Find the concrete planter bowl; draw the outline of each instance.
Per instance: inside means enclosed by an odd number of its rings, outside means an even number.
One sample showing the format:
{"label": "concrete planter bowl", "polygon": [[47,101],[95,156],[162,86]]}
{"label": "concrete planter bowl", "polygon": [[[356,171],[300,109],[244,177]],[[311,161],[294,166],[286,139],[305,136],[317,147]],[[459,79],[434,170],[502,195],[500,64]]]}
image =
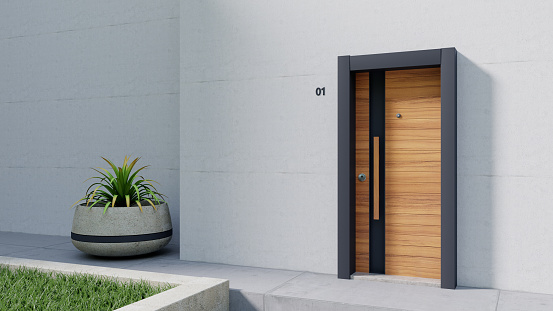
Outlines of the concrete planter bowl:
{"label": "concrete planter bowl", "polygon": [[146,202],[142,203],[142,213],[138,206],[122,207],[109,207],[104,215],[104,206],[95,206],[91,208],[84,205],[77,205],[74,215],[71,236],[73,245],[80,250],[90,255],[115,257],[120,256],[135,256],[149,253],[159,250],[168,244],[172,237],[172,226],[169,209],[167,203],[156,204],[157,210]]}

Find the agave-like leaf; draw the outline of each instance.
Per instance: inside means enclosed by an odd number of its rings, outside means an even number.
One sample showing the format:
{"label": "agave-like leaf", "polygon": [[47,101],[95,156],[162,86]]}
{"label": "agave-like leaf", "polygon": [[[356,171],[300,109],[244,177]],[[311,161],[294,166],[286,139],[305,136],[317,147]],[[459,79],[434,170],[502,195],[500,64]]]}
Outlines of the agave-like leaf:
{"label": "agave-like leaf", "polygon": [[149,199],[144,199],[147,201],[151,204],[154,209],[154,210],[158,210],[157,209],[153,202]]}
{"label": "agave-like leaf", "polygon": [[140,185],[143,189],[145,191],[149,194],[156,194],[162,197],[162,198],[167,196],[157,191],[152,191],[148,186],[144,185]]}
{"label": "agave-like leaf", "polygon": [[130,207],[130,200],[129,195],[125,195],[127,207]]}
{"label": "agave-like leaf", "polygon": [[88,195],[90,188],[91,188],[95,185],[100,185],[98,186],[104,185],[100,182],[96,182],[96,183],[91,184],[88,188],[86,192]]}
{"label": "agave-like leaf", "polygon": [[133,185],[134,188],[137,195],[137,200],[140,200],[140,193],[137,186],[135,185]]}
{"label": "agave-like leaf", "polygon": [[150,190],[148,191],[150,195],[154,197],[155,201],[159,204],[159,200],[158,199],[153,191]]}
{"label": "agave-like leaf", "polygon": [[109,185],[103,184],[101,185],[107,190],[108,190],[109,193],[113,195],[117,194],[117,191]]}
{"label": "agave-like leaf", "polygon": [[102,200],[99,199],[94,202],[93,203],[89,208],[90,209],[97,203]]}
{"label": "agave-like leaf", "polygon": [[118,174],[119,172],[118,178],[120,178],[122,182],[126,182],[125,177],[127,169],[126,166],[122,166],[124,167],[118,167]]}
{"label": "agave-like leaf", "polygon": [[92,169],[94,170],[101,174],[106,178],[110,179],[113,178],[113,177],[110,172],[103,168],[99,167],[98,168],[106,172],[106,174],[105,174],[98,170],[94,168]]}
{"label": "agave-like leaf", "polygon": [[143,184],[135,183],[137,186],[138,187],[144,191],[150,190],[148,186]]}
{"label": "agave-like leaf", "polygon": [[119,191],[120,191],[124,192],[125,188],[123,177],[122,169],[119,166],[118,170],[119,170],[117,174],[117,182],[119,187]]}
{"label": "agave-like leaf", "polygon": [[151,183],[149,182],[152,180],[144,180],[148,183],[149,183],[154,190],[158,191],[156,187],[155,189],[155,186]]}
{"label": "agave-like leaf", "polygon": [[94,198],[94,195],[100,186],[96,187],[96,188],[93,193],[91,199],[90,198],[87,202],[87,207],[88,205],[88,204],[92,198],[93,196]]}
{"label": "agave-like leaf", "polygon": [[133,183],[138,186],[142,186],[143,188],[143,185],[140,185],[145,181],[143,180],[138,180],[135,182]]}
{"label": "agave-like leaf", "polygon": [[112,202],[112,206],[113,208],[115,203],[117,196],[116,194],[113,198]]}
{"label": "agave-like leaf", "polygon": [[143,184],[139,183],[141,182],[136,182],[135,185],[139,188],[143,190],[146,189],[148,189],[148,187]]}
{"label": "agave-like leaf", "polygon": [[109,183],[114,193],[118,193],[119,191],[118,189],[118,185],[115,178],[111,178],[113,179],[110,179]]}
{"label": "agave-like leaf", "polygon": [[104,215],[107,210],[110,203],[108,202],[107,202],[103,211],[103,213]]}
{"label": "agave-like leaf", "polygon": [[156,193],[160,198],[160,202],[163,202],[161,203],[165,202],[164,197],[166,195],[164,195],[160,193]]}
{"label": "agave-like leaf", "polygon": [[128,171],[124,171],[123,174],[124,174],[123,179],[122,179],[125,191],[128,192],[132,190],[132,182],[127,178],[129,178],[129,174]]}
{"label": "agave-like leaf", "polygon": [[102,182],[106,179],[102,179],[98,182],[93,183],[87,188],[86,193],[88,194],[91,188],[96,185],[100,185],[104,184]]}
{"label": "agave-like leaf", "polygon": [[109,180],[109,182],[112,186],[110,192],[117,192],[117,186],[113,181],[117,180],[108,172],[105,169],[101,168],[100,168],[108,173],[108,176],[104,175],[106,174],[101,174],[105,176],[105,179],[103,180]]}
{"label": "agave-like leaf", "polygon": [[73,204],[70,208],[70,209],[78,203],[83,200],[87,198],[86,196],[82,198]]}
{"label": "agave-like leaf", "polygon": [[124,189],[123,189],[125,193],[129,193],[129,194],[133,192],[133,185],[130,181],[126,180],[122,183],[124,184]]}
{"label": "agave-like leaf", "polygon": [[98,195],[101,197],[105,198],[106,200],[111,201],[111,200],[113,196],[112,194],[104,191],[100,189],[98,191]]}
{"label": "agave-like leaf", "polygon": [[115,172],[117,172],[117,168],[116,167],[112,162],[108,160],[103,157],[102,157],[109,165],[110,163],[110,165],[114,171]]}
{"label": "agave-like leaf", "polygon": [[96,177],[93,177],[89,178],[82,182],[84,183],[88,180],[96,178],[99,179],[103,179],[103,178],[95,176]]}
{"label": "agave-like leaf", "polygon": [[141,212],[143,212],[142,206],[140,202],[137,200],[136,203],[137,203],[139,207]]}
{"label": "agave-like leaf", "polygon": [[141,168],[134,172],[134,173],[129,179],[130,182],[132,182],[136,176],[139,171],[149,166],[148,164],[147,166],[145,166]]}
{"label": "agave-like leaf", "polygon": [[129,170],[133,170],[132,169],[136,163],[140,158],[141,157],[137,157],[131,164],[130,163]]}
{"label": "agave-like leaf", "polygon": [[158,185],[162,185],[158,182],[150,179],[144,179],[149,182],[150,181],[152,181],[158,184]]}
{"label": "agave-like leaf", "polygon": [[[110,173],[108,171],[101,167],[98,167],[94,168],[90,168],[93,170],[97,172],[107,178]],[[97,169],[100,169],[104,171],[104,172],[103,172]],[[104,173],[105,171],[107,173]]]}
{"label": "agave-like leaf", "polygon": [[115,177],[111,177],[109,181],[109,183],[111,186],[111,192],[116,193],[120,193],[120,189],[116,179]]}
{"label": "agave-like leaf", "polygon": [[123,181],[127,182],[128,180],[129,175],[130,175],[131,170],[126,164],[126,162],[125,162],[122,168],[123,176]]}

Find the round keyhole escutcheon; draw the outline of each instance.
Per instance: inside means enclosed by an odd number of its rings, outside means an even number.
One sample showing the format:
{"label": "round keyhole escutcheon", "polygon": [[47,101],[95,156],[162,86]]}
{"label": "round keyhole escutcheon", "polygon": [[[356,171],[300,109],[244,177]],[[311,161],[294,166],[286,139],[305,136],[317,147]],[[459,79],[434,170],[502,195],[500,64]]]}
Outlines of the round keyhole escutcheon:
{"label": "round keyhole escutcheon", "polygon": [[366,175],[362,173],[358,175],[358,180],[362,182],[366,180]]}

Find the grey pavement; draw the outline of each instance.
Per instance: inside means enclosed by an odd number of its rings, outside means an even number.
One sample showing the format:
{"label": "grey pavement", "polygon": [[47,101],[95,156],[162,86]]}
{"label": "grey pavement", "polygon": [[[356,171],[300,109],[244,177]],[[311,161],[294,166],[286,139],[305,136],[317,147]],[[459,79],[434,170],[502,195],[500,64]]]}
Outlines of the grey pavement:
{"label": "grey pavement", "polygon": [[553,310],[553,295],[507,291],[495,289],[459,288],[452,290],[422,286],[400,284],[363,280],[339,280],[336,275],[229,265],[186,261],[179,260],[179,245],[171,244],[156,253],[129,258],[104,258],[87,255],[74,248],[69,237],[7,232],[0,232],[0,256],[4,256],[117,268],[195,276],[230,279],[230,310],[268,310],[272,311],[297,310],[321,311],[340,310],[354,311],[377,310],[481,310],[500,311],[533,310],[538,311]]}

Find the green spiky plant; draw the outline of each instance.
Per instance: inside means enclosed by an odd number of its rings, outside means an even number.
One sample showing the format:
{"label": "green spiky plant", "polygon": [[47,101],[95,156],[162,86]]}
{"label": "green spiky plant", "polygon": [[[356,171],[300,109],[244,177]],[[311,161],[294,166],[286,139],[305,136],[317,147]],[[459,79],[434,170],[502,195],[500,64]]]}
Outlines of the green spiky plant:
{"label": "green spiky plant", "polygon": [[[162,198],[165,196],[158,192],[151,182],[156,182],[138,175],[141,179],[135,180],[138,172],[150,165],[140,168],[131,175],[133,167],[140,158],[137,158],[128,165],[127,164],[130,159],[126,155],[122,167],[117,167],[110,161],[102,157],[112,168],[115,174],[113,175],[105,169],[100,167],[92,169],[101,174],[104,177],[94,177],[88,178],[85,182],[90,179],[100,179],[100,181],[92,184],[87,190],[86,195],[70,207],[71,208],[81,201],[86,201],[86,207],[92,201],[91,208],[98,203],[104,206],[103,214],[107,211],[108,207],[121,206],[125,206],[130,207],[131,202],[136,202],[142,212],[142,206],[140,202],[142,200],[149,202],[154,209],[158,210],[152,200],[159,204],[166,201],[158,200],[158,196]],[[90,191],[94,185],[98,185],[93,191]],[[105,190],[99,189],[102,186]],[[97,170],[102,169],[104,172]]]}

